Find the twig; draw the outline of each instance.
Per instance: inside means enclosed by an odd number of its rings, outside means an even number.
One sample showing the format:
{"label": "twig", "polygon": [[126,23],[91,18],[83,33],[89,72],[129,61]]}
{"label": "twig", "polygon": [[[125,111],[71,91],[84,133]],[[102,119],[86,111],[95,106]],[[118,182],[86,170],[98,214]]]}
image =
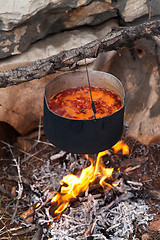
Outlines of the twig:
{"label": "twig", "polygon": [[32,154],[27,153],[28,157],[27,156],[24,160],[23,158],[23,163],[30,159],[30,158],[34,157],[43,162],[43,159],[37,158],[35,155],[39,153],[43,150],[47,148],[47,146],[44,146],[42,150],[42,148],[38,151],[37,151]]}
{"label": "twig", "polygon": [[16,233],[12,233],[13,236],[23,235],[24,234],[29,233],[36,229],[36,225],[33,225],[25,229],[18,232],[16,231],[20,229],[18,229],[13,230],[15,229],[12,230],[17,232]]}
{"label": "twig", "polygon": [[15,210],[12,217],[11,221],[11,225],[13,223],[16,215],[19,203],[19,199],[21,199],[23,191],[23,187],[22,178],[20,171],[20,159],[18,159],[18,162],[16,158],[14,158],[13,160],[15,163],[16,168],[17,166],[18,179],[19,177],[18,186],[18,198],[16,203]]}
{"label": "twig", "polygon": [[54,145],[48,142],[43,141],[39,140],[40,141],[37,140],[34,140],[37,142],[38,141],[38,143],[41,143],[49,146],[54,147]]}
{"label": "twig", "polygon": [[54,161],[52,160],[56,160],[63,157],[68,153],[62,150],[60,152],[51,156],[50,159],[50,160]]}
{"label": "twig", "polygon": [[[31,183],[32,185],[32,181],[29,179],[22,176],[22,182],[27,185],[30,186]],[[13,181],[18,182],[19,178],[18,180],[18,176],[12,176],[8,174],[8,178],[6,178],[10,181]]]}
{"label": "twig", "polygon": [[130,167],[126,168],[124,171],[124,173],[127,173],[132,171],[136,169],[141,167],[141,165],[136,165],[138,166]]}
{"label": "twig", "polygon": [[18,159],[18,162],[16,158],[14,158],[13,160],[15,163],[15,167],[16,165],[19,180],[18,183],[18,199],[20,199],[22,195],[23,191],[23,187],[22,178],[20,171],[20,159]]}
{"label": "twig", "polygon": [[[8,238],[6,238],[11,240],[11,238],[9,234],[9,230],[6,225],[2,220],[0,217],[0,220],[4,227],[0,230],[0,236],[4,236],[2,235],[7,234],[8,236]],[[6,231],[1,231],[5,229],[6,229]]]}
{"label": "twig", "polygon": [[38,137],[35,143],[36,144],[32,144],[34,145],[27,151],[30,151],[37,146],[37,145],[40,141],[41,135],[41,129],[43,126],[41,124],[41,116],[39,120],[38,133]]}
{"label": "twig", "polygon": [[[22,229],[25,227],[20,226],[16,228],[12,228],[8,229],[4,232],[0,234],[0,236],[4,235],[6,233],[11,233],[13,234],[12,235],[16,236],[14,235],[18,236],[16,235],[21,235],[32,231],[35,230],[36,226],[34,225],[32,225],[32,226],[24,230],[18,232],[17,231]],[[13,232],[17,232],[16,233],[12,233]]]}
{"label": "twig", "polygon": [[127,183],[133,185],[142,187],[143,185],[143,184],[139,182],[131,181],[127,180]]}
{"label": "twig", "polygon": [[[0,140],[0,142],[1,142],[9,147],[9,149],[13,148],[13,145],[10,144],[2,140]],[[29,156],[31,155],[31,154],[27,152],[20,149],[18,149],[18,151]],[[43,162],[43,159],[39,158],[34,155],[31,156],[35,158],[38,160]]]}
{"label": "twig", "polygon": [[97,218],[88,228],[83,235],[83,236],[87,235],[91,235],[96,224],[97,220]]}
{"label": "twig", "polygon": [[17,200],[14,212],[11,219],[11,225],[13,223],[16,215],[19,204],[19,199],[17,199]]}

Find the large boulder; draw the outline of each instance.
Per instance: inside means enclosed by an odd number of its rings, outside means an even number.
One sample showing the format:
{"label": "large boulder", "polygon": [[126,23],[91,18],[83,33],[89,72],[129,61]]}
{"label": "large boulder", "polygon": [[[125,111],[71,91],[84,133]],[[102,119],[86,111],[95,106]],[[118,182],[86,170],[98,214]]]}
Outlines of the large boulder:
{"label": "large boulder", "polygon": [[122,24],[126,25],[141,22],[145,20],[151,20],[154,18],[159,17],[160,13],[160,1],[158,0],[150,0],[152,1],[144,0],[113,0],[112,2],[112,6],[118,10],[119,16]]}
{"label": "large boulder", "polygon": [[160,143],[160,86],[159,82],[160,74],[160,69],[158,55],[159,57],[159,50],[156,43],[151,40],[142,39],[138,41],[133,43],[130,48],[125,48],[120,52],[112,51],[108,53],[104,53],[100,54],[94,63],[93,68],[100,71],[108,72],[112,74],[118,78],[122,83],[124,87],[125,91],[125,123],[127,127],[127,136],[132,137],[137,140],[145,144]]}
{"label": "large boulder", "polygon": [[[55,74],[40,79],[36,79],[30,82],[27,82],[16,86],[12,86],[5,88],[0,88],[0,120],[9,124],[15,128],[20,134],[24,135],[38,127],[39,121],[43,116],[43,97],[44,87],[47,82],[51,80]],[[100,26],[92,28],[86,27],[80,30],[76,30],[68,31],[50,36],[45,39],[33,44],[31,48],[26,52],[20,55],[14,56],[0,61],[0,70],[5,70],[30,63],[38,59],[45,58],[58,53],[63,50],[68,50],[75,47],[78,47],[105,35],[107,32],[111,31],[111,26],[117,26],[117,21],[114,20],[107,24],[103,24]],[[83,69],[84,61],[81,62],[82,67]],[[93,62],[93,60],[90,61]]]}
{"label": "large boulder", "polygon": [[0,58],[4,58],[8,56],[13,55],[19,54],[27,50],[32,43],[47,36],[48,34],[61,32],[65,30],[76,28],[85,25],[96,25],[116,16],[116,10],[111,5],[111,0],[104,1],[78,0],[58,1],[60,0],[49,0],[45,1],[39,0],[25,0],[21,2],[17,0],[13,1],[11,0],[7,1],[7,5],[4,0],[0,0]]}
{"label": "large boulder", "polygon": [[34,61],[41,59],[44,59],[51,56],[59,53],[64,50],[67,50],[85,45],[85,44],[95,40],[98,38],[104,37],[106,34],[112,30],[112,27],[118,27],[118,25],[117,20],[111,20],[97,26],[89,27],[83,27],[80,29],[65,31],[61,33],[53,34],[31,45],[31,46],[26,52],[19,55],[12,56],[6,59],[0,59],[0,66],[6,66],[9,64],[14,64],[19,65]]}
{"label": "large boulder", "polygon": [[158,60],[157,55],[158,53],[155,47],[154,41],[142,39],[141,41],[135,42],[131,49],[124,49],[121,53],[121,55],[116,54],[113,58],[109,66],[106,70],[119,78],[123,84],[125,89],[126,94],[125,121],[128,126],[128,130],[127,135],[132,137],[141,142],[146,144],[153,143],[160,143],[160,87],[159,83],[160,75],[160,69]]}
{"label": "large boulder", "polygon": [[26,134],[34,129],[38,127],[40,119],[43,115],[43,93],[45,84],[52,78],[52,76],[48,76],[38,80],[33,80],[33,81],[29,83],[25,83],[15,86],[8,87],[4,89],[0,89],[1,100],[0,107],[0,120],[9,124],[15,128],[20,134]]}
{"label": "large boulder", "polygon": [[160,1],[158,0],[151,1],[143,0],[95,0],[97,1],[89,0],[44,0],[46,1],[38,0],[26,0],[22,1],[16,0],[15,1],[11,0],[0,0],[0,59],[13,55],[20,54],[28,49],[30,45],[38,40],[43,38],[50,34],[72,29],[87,25],[94,26],[116,17],[119,21],[120,25],[132,24],[136,20],[140,21],[151,20],[160,15]]}

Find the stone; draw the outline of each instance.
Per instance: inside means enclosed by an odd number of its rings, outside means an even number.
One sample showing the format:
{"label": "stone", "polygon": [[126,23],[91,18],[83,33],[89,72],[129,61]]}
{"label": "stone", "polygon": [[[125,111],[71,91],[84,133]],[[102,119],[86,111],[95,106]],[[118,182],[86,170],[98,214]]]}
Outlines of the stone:
{"label": "stone", "polygon": [[127,1],[124,9],[122,13],[122,17],[124,18],[125,22],[131,22],[137,18],[139,18],[147,14],[148,14],[148,8],[146,2],[146,0],[137,1],[133,0],[128,0],[130,1]]}
{"label": "stone", "polygon": [[3,30],[8,31],[23,23],[32,17],[39,13],[42,15],[45,11],[46,8],[46,12],[47,11],[60,8],[61,9],[66,8],[66,10],[70,8],[74,8],[86,5],[90,3],[92,1],[88,0],[75,1],[71,0],[67,1],[51,0],[41,1],[43,0],[25,0],[21,2],[17,0],[13,1],[11,0],[7,0],[7,5],[5,0],[1,0],[0,3],[0,14],[1,22],[0,29]]}
{"label": "stone", "polygon": [[10,0],[5,4],[4,0],[0,1],[0,32],[1,30],[0,39],[0,59],[13,55],[19,54],[27,50],[31,44],[38,40],[43,38],[52,33],[56,33],[75,28],[85,25],[94,25],[99,24],[103,22],[116,16],[116,10],[111,5],[111,0],[101,1],[77,0],[75,1],[71,0],[65,1],[49,0],[45,1],[39,0],[26,0],[22,3],[17,0],[15,1]]}
{"label": "stone", "polygon": [[145,144],[160,143],[160,105],[159,70],[159,66],[156,55],[154,54],[155,44],[154,42],[146,39],[136,42],[132,45],[131,49],[123,49],[119,56],[117,53],[113,58],[109,67],[108,72],[116,76],[122,83],[124,87],[126,95],[125,102],[125,121],[128,126],[128,130],[127,135],[134,138],[139,141]]}
{"label": "stone", "polygon": [[112,30],[112,27],[118,27],[118,25],[117,20],[112,20],[105,22],[97,26],[89,27],[84,27],[78,30],[65,31],[61,33],[53,34],[33,44],[32,45],[27,51],[21,54],[16,56],[12,56],[6,59],[0,59],[0,66],[1,66],[0,70],[4,70],[8,68],[8,65],[10,65],[10,68],[14,68],[14,67],[23,65],[28,64],[40,59],[44,59],[51,56],[59,53],[64,50],[68,50],[74,48],[79,47],[97,39],[97,38],[101,38],[103,37]]}
{"label": "stone", "polygon": [[0,109],[0,120],[9,124],[15,128],[19,133],[20,134],[26,134],[33,129],[38,127],[39,123],[39,119],[43,116],[43,93],[45,84],[54,76],[48,76],[38,80],[33,80],[33,81],[29,83],[25,83],[15,86],[8,87],[4,89],[0,89],[1,100]]}
{"label": "stone", "polygon": [[133,21],[139,22],[151,20],[154,18],[158,17],[160,14],[160,1],[158,0],[153,0],[149,1],[145,0],[113,0],[113,5],[117,10],[118,8],[120,18],[122,25],[127,25],[130,23],[135,22]]}
{"label": "stone", "polygon": [[94,1],[88,0],[67,0],[69,1],[61,0],[62,1],[54,0],[48,0],[44,1],[40,0],[24,0],[24,2],[8,0],[6,5],[5,0],[0,0],[0,59],[8,57],[8,56],[20,54],[26,51],[32,44],[39,40],[44,38],[50,34],[55,34],[63,31],[77,28],[88,25],[94,26],[114,18],[118,18],[120,25],[124,26],[135,21],[141,20],[141,22],[159,17],[160,13],[160,1],[158,0],[151,1],[143,0],[98,0]]}

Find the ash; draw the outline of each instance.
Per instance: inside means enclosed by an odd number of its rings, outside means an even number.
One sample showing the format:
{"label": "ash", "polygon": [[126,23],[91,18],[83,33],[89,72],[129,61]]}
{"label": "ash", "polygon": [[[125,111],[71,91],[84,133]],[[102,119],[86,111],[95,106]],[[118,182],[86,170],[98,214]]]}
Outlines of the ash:
{"label": "ash", "polygon": [[52,166],[49,161],[46,161],[45,169],[44,166],[38,171],[34,173],[35,182],[34,187],[34,192],[36,191],[35,187],[38,183],[39,192],[44,192],[43,196],[34,198],[34,195],[32,201],[36,203],[37,198],[42,201],[44,206],[43,211],[37,211],[35,215],[35,220],[37,224],[41,226],[42,230],[41,240],[81,240],[85,239],[87,240],[91,239],[96,240],[106,239],[117,240],[126,240],[130,239],[135,240],[139,240],[136,236],[136,232],[139,227],[143,227],[144,232],[146,227],[153,219],[153,214],[149,214],[149,207],[144,200],[139,196],[142,189],[142,184],[140,183],[129,181],[124,181],[123,177],[119,181],[119,185],[112,190],[103,193],[98,191],[89,193],[89,188],[83,197],[79,197],[75,203],[70,205],[62,214],[59,220],[55,221],[50,220],[52,219],[49,213],[49,206],[44,204],[48,202],[47,199],[48,190],[39,188],[39,186],[48,186],[48,188],[52,187],[53,191],[58,190],[59,186],[59,181],[63,176],[72,172],[76,168],[81,169],[87,166],[87,161],[80,157],[78,159],[70,154],[65,157],[66,161],[61,164],[58,163]]}
{"label": "ash", "polygon": [[[82,203],[79,207],[74,208],[70,208],[70,213],[67,215],[62,213],[61,219],[57,222],[53,222],[51,226],[48,230],[44,229],[44,236],[46,236],[41,239],[59,240],[75,240],[90,239],[87,237],[92,237],[91,239],[97,240],[104,239],[121,240],[125,240],[129,239],[138,240],[135,236],[135,229],[141,225],[145,228],[153,218],[153,215],[148,213],[149,207],[144,200],[140,199],[136,201],[127,200],[123,201],[126,197],[126,195],[122,197],[118,200],[116,205],[112,203],[106,206],[101,207],[103,200],[97,199],[89,193],[87,201]],[[132,238],[129,237],[132,235]]]}
{"label": "ash", "polygon": [[[73,172],[75,168],[79,168],[81,170],[86,167],[89,162],[82,158],[77,159],[77,155],[75,154],[70,154],[70,153],[65,156],[65,161],[57,162],[56,163],[52,165],[52,161],[53,161],[59,159],[62,156],[60,155],[64,155],[66,153],[64,151],[60,151],[59,153],[54,155],[50,158],[52,158],[52,160],[51,159],[46,160],[45,165],[44,165],[39,169],[37,168],[33,169],[33,182],[35,183],[32,187],[35,192],[35,186],[38,186],[41,193],[43,190],[42,191],[43,186],[47,186],[49,190],[49,188],[51,188],[55,191],[58,191],[60,187],[59,181],[60,183],[60,181],[63,177],[64,176]],[[53,156],[56,158],[53,160]],[[57,155],[57,159],[56,157]]]}

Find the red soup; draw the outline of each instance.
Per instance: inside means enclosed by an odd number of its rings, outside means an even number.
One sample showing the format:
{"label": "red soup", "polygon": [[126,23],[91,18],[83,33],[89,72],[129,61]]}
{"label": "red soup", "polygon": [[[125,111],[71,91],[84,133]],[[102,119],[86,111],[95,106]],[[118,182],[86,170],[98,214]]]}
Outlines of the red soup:
{"label": "red soup", "polygon": [[[78,88],[69,89],[65,90],[50,98],[49,102],[48,100],[48,105],[51,111],[52,111],[60,116],[72,119],[94,119],[94,116],[93,111],[91,105],[91,101],[89,89],[88,87],[76,87]],[[96,118],[102,118],[102,117],[110,115],[118,110],[122,107],[122,102],[119,96],[113,91],[106,88],[92,87],[91,86],[92,97],[95,105],[96,111]]]}

